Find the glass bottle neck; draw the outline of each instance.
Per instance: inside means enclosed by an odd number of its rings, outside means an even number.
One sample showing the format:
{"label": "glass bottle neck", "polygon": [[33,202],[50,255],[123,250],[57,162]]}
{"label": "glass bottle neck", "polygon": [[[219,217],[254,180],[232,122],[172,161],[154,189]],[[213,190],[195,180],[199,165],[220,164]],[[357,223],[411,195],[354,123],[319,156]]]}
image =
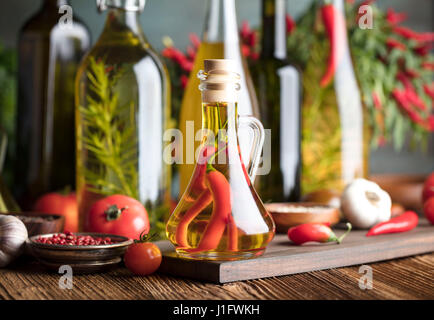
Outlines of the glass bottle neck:
{"label": "glass bottle neck", "polygon": [[204,32],[203,41],[209,43],[224,42],[239,43],[238,31],[236,15],[235,0],[208,0],[208,6]]}
{"label": "glass bottle neck", "polygon": [[123,37],[126,35],[131,35],[139,38],[144,41],[145,37],[143,31],[139,22],[139,11],[128,11],[123,9],[117,8],[110,8],[107,17],[105,25],[104,30],[101,36],[103,39],[107,34],[107,37]]}
{"label": "glass bottle neck", "polygon": [[43,3],[43,8],[58,8],[63,5],[69,5],[69,0],[45,0]]}
{"label": "glass bottle neck", "polygon": [[262,13],[263,17],[262,19],[263,23],[262,30],[262,47],[261,58],[275,58],[280,60],[284,60],[287,58],[286,33],[286,0],[262,0]]}

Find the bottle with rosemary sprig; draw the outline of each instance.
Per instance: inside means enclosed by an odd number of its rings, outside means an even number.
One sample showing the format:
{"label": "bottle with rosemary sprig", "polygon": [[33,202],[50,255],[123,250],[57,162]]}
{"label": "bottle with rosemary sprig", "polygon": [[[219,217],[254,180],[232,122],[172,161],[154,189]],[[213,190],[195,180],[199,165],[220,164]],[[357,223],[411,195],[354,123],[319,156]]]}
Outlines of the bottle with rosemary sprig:
{"label": "bottle with rosemary sprig", "polygon": [[109,9],[106,24],[98,41],[83,60],[78,72],[76,82],[77,183],[77,190],[81,229],[86,230],[86,214],[95,201],[113,194],[121,194],[140,200],[146,207],[154,232],[160,233],[165,229],[164,220],[169,213],[170,201],[170,168],[163,160],[163,135],[169,120],[170,89],[168,79],[167,70],[147,41],[140,25],[138,17],[144,6],[144,0],[124,1],[102,0],[97,2],[101,10]]}

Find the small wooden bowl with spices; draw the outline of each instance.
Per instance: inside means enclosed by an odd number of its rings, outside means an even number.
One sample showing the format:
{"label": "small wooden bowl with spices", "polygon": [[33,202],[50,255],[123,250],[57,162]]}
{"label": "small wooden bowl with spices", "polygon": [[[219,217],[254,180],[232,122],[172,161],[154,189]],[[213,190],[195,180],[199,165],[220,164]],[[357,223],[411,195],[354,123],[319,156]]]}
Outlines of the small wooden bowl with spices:
{"label": "small wooden bowl with spices", "polygon": [[274,203],[264,204],[267,210],[271,215],[276,225],[276,231],[280,233],[286,233],[290,227],[306,223],[326,223],[332,226],[338,223],[340,219],[339,213],[339,209],[333,206],[307,202],[301,202],[299,203]]}
{"label": "small wooden bowl with spices", "polygon": [[43,265],[49,269],[57,272],[62,265],[67,265],[71,267],[74,273],[91,273],[104,271],[116,265],[122,261],[122,257],[129,245],[133,244],[133,240],[118,235],[95,233],[68,233],[38,235],[28,238],[26,244],[33,256]]}

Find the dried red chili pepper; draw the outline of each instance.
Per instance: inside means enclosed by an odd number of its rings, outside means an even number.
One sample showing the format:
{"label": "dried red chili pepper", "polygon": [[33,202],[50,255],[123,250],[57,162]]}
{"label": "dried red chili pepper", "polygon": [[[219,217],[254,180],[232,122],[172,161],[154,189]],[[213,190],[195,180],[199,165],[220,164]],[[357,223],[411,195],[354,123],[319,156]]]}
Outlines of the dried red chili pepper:
{"label": "dried red chili pepper", "polygon": [[415,53],[421,56],[425,56],[428,55],[432,48],[432,45],[430,43],[427,43],[423,44],[414,48]]}
{"label": "dried red chili pepper", "polygon": [[433,101],[434,99],[434,85],[432,84],[430,85],[426,84],[422,87],[424,87],[424,91]]}
{"label": "dried red chili pepper", "polygon": [[434,63],[427,62],[423,62],[421,65],[424,70],[426,70],[430,71],[434,70]]}
{"label": "dried red chili pepper", "polygon": [[392,94],[395,99],[398,103],[398,104],[404,112],[406,112],[411,120],[415,123],[425,127],[425,122],[419,114],[413,109],[411,104],[407,99],[406,93],[405,91],[401,91],[397,89],[393,89]]}
{"label": "dried red chili pepper", "polygon": [[338,238],[330,228],[330,227],[325,224],[315,223],[306,223],[290,228],[288,231],[288,238],[293,242],[298,245],[308,242],[319,242],[323,243],[330,242],[334,242],[341,243],[344,238],[351,230],[351,224],[347,223],[348,230],[340,237]]}
{"label": "dried red chili pepper", "polygon": [[389,49],[395,49],[399,50],[404,51],[406,50],[406,46],[402,43],[397,40],[392,38],[388,38],[386,41],[386,44]]}
{"label": "dried red chili pepper", "polygon": [[399,13],[395,11],[391,8],[388,8],[387,11],[386,16],[386,20],[392,25],[396,25],[406,20],[407,20],[407,14],[405,13]]}
{"label": "dried red chili pepper", "polygon": [[417,94],[414,90],[410,89],[406,89],[405,93],[408,101],[418,108],[423,111],[427,111],[427,107],[424,102]]}
{"label": "dried red chili pepper", "polygon": [[[194,249],[185,249],[189,252],[196,252],[212,250],[216,249],[218,246],[226,228],[230,222],[230,216],[232,211],[230,185],[225,176],[220,172],[216,170],[213,170],[207,173],[206,178],[207,184],[212,194],[213,202],[213,211],[209,222],[200,240],[198,247]],[[234,242],[236,241],[238,237],[229,237]],[[233,243],[228,245],[231,247],[235,247],[235,243]]]}
{"label": "dried red chili pepper", "polygon": [[382,104],[379,96],[375,91],[373,92],[372,93],[372,97],[375,109],[380,110],[382,110]]}
{"label": "dried red chili pepper", "polygon": [[370,229],[366,236],[374,236],[382,234],[396,233],[409,231],[413,229],[417,226],[418,222],[418,216],[415,212],[411,211],[407,211],[401,215],[391,219],[388,221],[380,223],[376,225]]}
{"label": "dried red chili pepper", "polygon": [[399,26],[395,26],[393,29],[394,32],[404,37],[404,38],[411,39],[423,42],[427,42],[434,41],[434,33],[429,32],[421,33],[416,32],[408,28]]}
{"label": "dried red chili pepper", "polygon": [[289,36],[294,30],[295,32],[296,27],[296,23],[292,17],[288,14],[286,14],[286,32]]}
{"label": "dried red chili pepper", "polygon": [[346,43],[346,25],[345,18],[340,11],[335,8],[332,4],[327,4],[322,7],[321,12],[322,18],[327,36],[329,40],[330,44],[329,54],[327,67],[325,73],[320,81],[320,86],[323,87],[327,86],[332,80],[335,74],[336,68],[343,54]]}
{"label": "dried red chili pepper", "polygon": [[205,190],[199,197],[195,202],[186,212],[183,216],[178,225],[176,229],[176,235],[175,235],[178,246],[183,247],[189,247],[187,235],[188,227],[195,217],[207,207],[212,201],[212,196],[210,190]]}

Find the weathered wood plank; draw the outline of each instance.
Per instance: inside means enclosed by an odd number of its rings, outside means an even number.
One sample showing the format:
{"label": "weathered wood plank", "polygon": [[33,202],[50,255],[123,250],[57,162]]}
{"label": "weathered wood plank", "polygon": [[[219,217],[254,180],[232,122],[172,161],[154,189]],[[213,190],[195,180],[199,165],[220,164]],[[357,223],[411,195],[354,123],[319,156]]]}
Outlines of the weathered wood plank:
{"label": "weathered wood plank", "polygon": [[426,253],[434,251],[434,229],[426,220],[422,220],[416,229],[406,233],[384,235],[373,237],[365,237],[366,231],[360,230],[353,230],[340,245],[332,244],[317,244],[298,246],[291,245],[286,235],[277,235],[268,248],[264,255],[255,259],[236,261],[197,261],[179,258],[169,243],[165,242],[159,243],[163,251],[163,263],[161,267],[161,272],[176,276],[197,279],[217,283],[256,279],[349,266],[386,260]]}
{"label": "weathered wood plank", "polygon": [[233,299],[434,299],[434,254],[424,255],[370,264],[373,269],[373,290],[361,290],[358,285],[361,276],[358,265],[356,266],[277,277],[218,285],[173,277],[162,274],[157,274],[146,277],[133,276],[126,268],[120,267],[107,273],[91,275],[80,275],[74,276],[74,285],[72,290],[61,290],[58,286],[60,275],[48,272],[36,263],[20,263],[12,269],[0,269],[0,299],[79,299],[83,300],[98,299],[216,299],[220,300]]}

